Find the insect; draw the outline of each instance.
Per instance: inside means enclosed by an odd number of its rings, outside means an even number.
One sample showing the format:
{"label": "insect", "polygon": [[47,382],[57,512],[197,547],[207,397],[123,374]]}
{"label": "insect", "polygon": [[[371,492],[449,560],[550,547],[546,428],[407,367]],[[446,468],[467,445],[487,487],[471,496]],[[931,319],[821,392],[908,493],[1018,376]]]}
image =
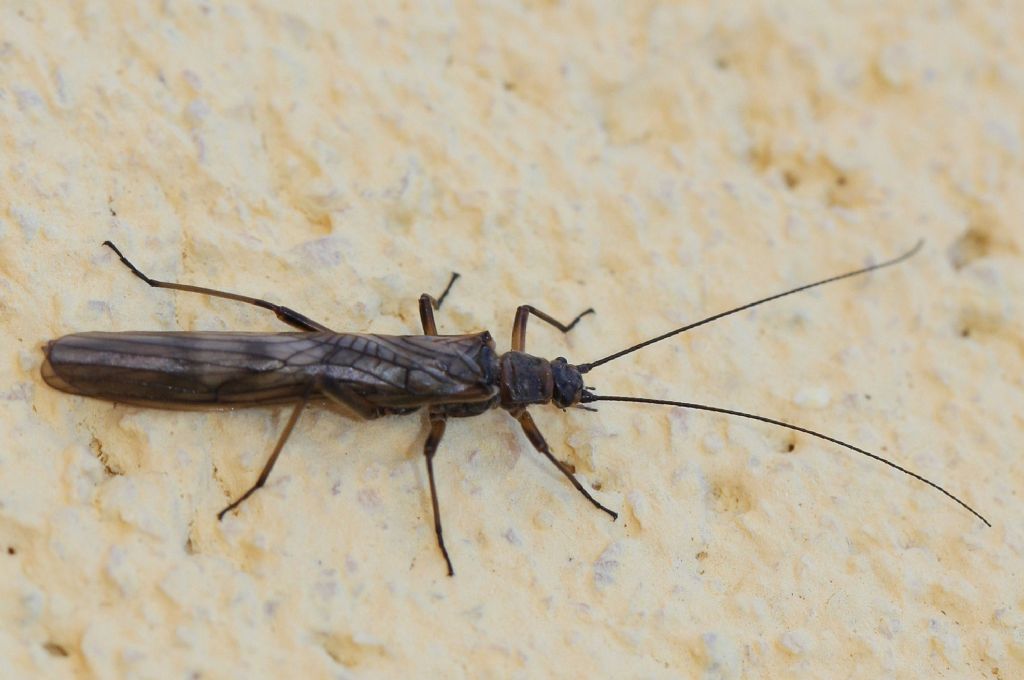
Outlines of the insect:
{"label": "insect", "polygon": [[295,406],[256,482],[217,515],[220,520],[265,484],[301,413],[310,402],[330,402],[359,419],[408,414],[425,407],[430,427],[424,446],[436,540],[450,576],[455,574],[444,540],[434,472],[434,459],[450,417],[471,417],[500,406],[517,421],[533,447],[550,462],[588,502],[615,520],[617,513],[596,500],[577,478],[571,465],[556,458],[527,410],[529,406],[549,403],[563,409],[604,401],[663,405],[711,412],[754,420],[809,435],[861,454],[932,486],[989,526],[988,520],[945,488],[894,462],[836,438],[803,427],[759,415],[702,404],[641,397],[599,395],[584,385],[583,374],[621,357],[719,319],[792,294],[901,263],[920,251],[923,241],[893,259],[787,290],[691,323],[596,360],[574,365],[561,356],[551,361],[526,353],[527,322],[532,315],[566,334],[594,309],[587,309],[567,324],[528,304],[517,307],[509,352],[499,355],[488,331],[459,335],[438,335],[434,317],[460,275],[454,273],[440,297],[424,294],[418,299],[423,335],[395,336],[336,332],[294,310],[258,298],[207,288],[152,279],[134,266],[111,241],[104,242],[134,275],[150,286],[226,298],[267,309],[298,332],[262,333],[224,332],[90,332],[67,335],[47,343],[41,375],[50,386],[68,393],[140,406],[177,409],[241,407],[291,403]]}

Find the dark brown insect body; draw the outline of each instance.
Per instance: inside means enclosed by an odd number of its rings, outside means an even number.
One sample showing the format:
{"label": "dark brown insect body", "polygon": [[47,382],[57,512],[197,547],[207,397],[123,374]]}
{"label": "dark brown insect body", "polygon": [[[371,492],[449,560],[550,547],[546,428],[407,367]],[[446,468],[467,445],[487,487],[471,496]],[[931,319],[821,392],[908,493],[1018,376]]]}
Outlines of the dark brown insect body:
{"label": "dark brown insect body", "polygon": [[499,360],[489,333],[455,336],[387,336],[317,332],[293,333],[176,332],[90,332],[65,336],[48,344],[42,374],[50,385],[67,392],[141,406],[164,408],[214,408],[287,403],[302,399],[311,385],[310,400],[332,401],[364,420],[428,406],[453,406],[497,402]]}
{"label": "dark brown insect body", "polygon": [[448,417],[470,417],[501,406],[519,422],[529,441],[596,507],[615,519],[617,514],[594,499],[573,474],[572,467],[556,459],[526,409],[530,405],[552,403],[562,409],[596,401],[626,401],[661,404],[722,413],[765,422],[814,436],[866,455],[934,487],[988,523],[970,507],[938,485],[875,454],[811,430],[761,416],[698,404],[633,397],[597,396],[584,387],[582,375],[597,366],[684,331],[772,299],[899,262],[913,254],[916,248],[900,258],[797,288],[691,324],[587,364],[571,365],[562,357],[551,361],[525,353],[527,320],[531,314],[567,333],[590,309],[566,325],[527,304],[517,309],[512,336],[512,350],[499,356],[489,332],[460,335],[438,335],[433,315],[458,277],[455,273],[441,297],[421,296],[419,306],[424,335],[407,336],[337,333],[291,309],[262,300],[217,290],[150,279],[125,258],[110,241],[106,243],[132,272],[151,286],[195,292],[241,301],[268,309],[301,332],[275,333],[195,332],[92,332],[67,335],[46,344],[41,376],[51,387],[74,394],[141,406],[178,409],[218,408],[295,403],[295,408],[257,482],[217,516],[222,517],[264,484],[303,408],[311,401],[329,402],[362,419],[410,413],[425,407],[432,426],[424,447],[438,545],[452,575],[452,567],[443,539],[432,463]]}

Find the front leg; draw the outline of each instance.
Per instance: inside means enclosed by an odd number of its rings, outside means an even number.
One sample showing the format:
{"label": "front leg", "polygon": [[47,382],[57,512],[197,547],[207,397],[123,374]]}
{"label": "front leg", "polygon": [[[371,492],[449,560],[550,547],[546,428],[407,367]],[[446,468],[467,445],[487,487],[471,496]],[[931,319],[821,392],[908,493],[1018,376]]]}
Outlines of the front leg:
{"label": "front leg", "polygon": [[597,508],[610,516],[614,522],[617,518],[617,513],[606,507],[592,497],[575,476],[570,465],[556,459],[551,452],[547,443],[532,418],[527,411],[511,414],[517,419],[526,435],[535,449],[545,456],[570,482],[581,494]]}

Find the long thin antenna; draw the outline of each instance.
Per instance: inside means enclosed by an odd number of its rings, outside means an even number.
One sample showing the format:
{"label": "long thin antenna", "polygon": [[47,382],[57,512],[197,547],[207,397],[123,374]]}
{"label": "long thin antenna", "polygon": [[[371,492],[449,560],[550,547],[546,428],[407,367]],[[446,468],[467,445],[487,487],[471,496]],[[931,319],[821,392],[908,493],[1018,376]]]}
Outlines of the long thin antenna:
{"label": "long thin antenna", "polygon": [[745,418],[763,422],[806,434],[838,445],[854,451],[889,466],[932,487],[957,503],[983,522],[988,527],[992,526],[988,520],[959,498],[937,484],[885,458],[830,436],[801,427],[758,415],[723,408],[700,404],[639,397],[595,395],[585,391],[580,402],[587,403],[602,401],[629,402],[672,406],[689,409],[707,411]]}
{"label": "long thin antenna", "polygon": [[648,346],[727,316],[740,312],[773,300],[829,283],[852,277],[897,264],[904,261],[917,253],[924,243],[923,239],[917,242],[912,249],[893,259],[853,271],[801,286],[714,315],[699,321],[673,330],[610,355],[592,362],[576,365],[580,373],[586,373],[596,367]]}

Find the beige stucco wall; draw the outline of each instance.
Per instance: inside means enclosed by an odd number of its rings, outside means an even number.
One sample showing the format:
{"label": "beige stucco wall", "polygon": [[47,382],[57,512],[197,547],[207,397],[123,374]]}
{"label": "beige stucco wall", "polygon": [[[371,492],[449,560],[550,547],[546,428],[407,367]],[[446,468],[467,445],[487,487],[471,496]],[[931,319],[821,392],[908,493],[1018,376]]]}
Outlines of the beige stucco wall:
{"label": "beige stucco wall", "polygon": [[[1024,305],[1024,5],[807,2],[771,3],[372,3],[71,3],[0,3],[0,329],[0,660],[4,677],[801,677],[1022,677],[1024,673]],[[785,419],[861,444],[942,483],[993,520],[991,530],[930,488],[845,450],[768,426],[664,408],[605,404],[597,414],[537,407],[534,415],[553,446],[622,518],[615,524],[587,505],[531,448],[504,412],[450,423],[437,464],[442,511],[457,578],[447,579],[434,543],[421,449],[426,427],[420,415],[357,424],[320,409],[304,414],[267,488],[221,524],[214,514],[253,480],[288,415],[284,408],[218,413],[164,413],[75,398],[49,389],[38,377],[42,342],[75,330],[286,329],[267,312],[144,287],[99,245],[112,238],[151,275],[271,297],[343,331],[416,332],[416,295],[440,289],[452,269],[464,274],[439,317],[442,333],[490,329],[506,349],[515,305],[528,301],[563,318],[596,307],[568,338],[532,323],[530,349],[584,362],[703,315],[898,253],[924,237],[924,252],[900,268],[764,306],[593,371],[588,380],[604,392],[702,401]]]}

